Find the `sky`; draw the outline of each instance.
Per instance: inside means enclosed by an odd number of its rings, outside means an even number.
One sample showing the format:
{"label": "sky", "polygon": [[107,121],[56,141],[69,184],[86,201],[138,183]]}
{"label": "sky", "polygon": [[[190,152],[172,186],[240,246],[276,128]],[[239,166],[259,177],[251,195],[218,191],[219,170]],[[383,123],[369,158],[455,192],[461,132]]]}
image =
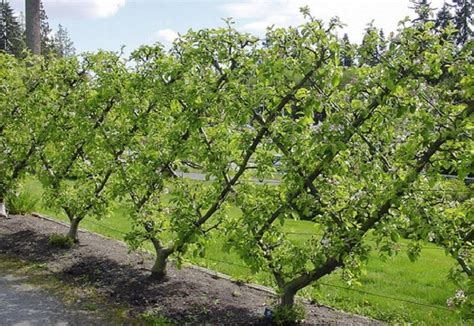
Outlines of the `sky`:
{"label": "sky", "polygon": [[[345,25],[341,33],[347,32],[352,42],[360,42],[365,28],[372,21],[378,28],[383,28],[386,34],[397,29],[397,23],[405,17],[413,14],[409,0],[42,0],[49,19],[50,26],[54,29],[59,23],[66,27],[79,53],[101,49],[117,51],[124,45],[127,53],[143,44],[151,44],[160,42],[169,47],[174,38],[190,29],[220,27],[224,26],[223,18],[233,17],[236,27],[240,30],[258,35],[264,35],[267,26],[296,26],[303,22],[303,18],[299,11],[302,6],[309,6],[314,17],[328,21],[331,17],[338,16]],[[9,0],[17,13],[24,10],[24,0]],[[442,5],[443,0],[431,0],[432,6],[439,9]]]}

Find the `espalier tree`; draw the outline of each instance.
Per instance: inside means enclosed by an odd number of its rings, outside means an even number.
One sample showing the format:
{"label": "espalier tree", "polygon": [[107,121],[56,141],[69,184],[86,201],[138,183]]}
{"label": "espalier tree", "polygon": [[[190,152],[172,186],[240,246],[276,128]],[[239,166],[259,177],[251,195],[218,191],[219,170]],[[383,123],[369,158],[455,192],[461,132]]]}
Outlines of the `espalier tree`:
{"label": "espalier tree", "polygon": [[[424,182],[420,182],[411,192],[411,196],[407,198],[398,210],[398,214],[406,219],[406,228],[402,234],[413,240],[411,252],[416,258],[420,253],[422,243],[430,242],[444,248],[447,254],[454,258],[459,263],[452,267],[448,276],[458,286],[457,295],[453,293],[454,297],[448,300],[448,306],[459,306],[469,319],[473,317],[474,298],[473,288],[474,266],[472,253],[474,238],[474,231],[472,226],[474,207],[473,195],[474,191],[471,181],[463,181],[461,177],[449,180],[435,176]],[[470,155],[468,146],[464,147],[465,154]],[[426,205],[418,204],[422,199]],[[446,157],[438,161],[446,162]],[[456,145],[459,154],[459,141]],[[470,147],[472,148],[472,139]]]}
{"label": "espalier tree", "polygon": [[46,61],[39,57],[29,57],[19,60],[9,55],[0,55],[1,64],[2,84],[0,131],[0,161],[1,165],[0,172],[0,200],[1,206],[0,215],[6,215],[4,200],[15,195],[18,182],[28,169],[34,166],[35,158],[49,140],[52,131],[62,129],[57,123],[68,100],[70,85],[65,85],[61,77],[61,66],[52,61]]}
{"label": "espalier tree", "polygon": [[31,139],[26,134],[19,134],[23,136],[18,138],[17,134],[25,124],[26,110],[22,102],[28,92],[26,84],[28,84],[33,94],[33,88],[37,88],[36,81],[30,82],[25,65],[10,55],[0,54],[0,76],[2,81],[0,85],[1,89],[0,106],[1,113],[0,128],[0,216],[7,216],[5,200],[8,193],[13,193],[18,179],[24,170],[23,166],[26,164],[16,164],[24,160],[24,156],[28,160],[30,155],[25,150],[30,143]]}
{"label": "espalier tree", "polygon": [[[366,240],[374,238],[381,253],[393,253],[402,234],[410,239],[410,232],[405,232],[410,221],[406,211],[408,202],[415,200],[418,207],[425,207],[424,196],[415,190],[429,191],[432,184],[439,179],[440,159],[463,143],[472,150],[472,119],[474,108],[472,88],[472,54],[458,50],[452,41],[446,41],[434,32],[431,26],[404,27],[391,41],[386,51],[377,61],[353,69],[350,82],[341,87],[339,83],[342,72],[338,66],[339,60],[326,62],[290,100],[298,103],[302,113],[299,119],[285,113],[271,120],[271,111],[264,110],[258,111],[252,124],[256,129],[266,123],[265,147],[260,148],[267,160],[256,159],[257,170],[280,175],[282,182],[279,186],[243,183],[236,189],[235,202],[241,209],[243,216],[228,220],[229,247],[236,249],[254,270],[267,269],[274,277],[280,296],[280,309],[292,309],[298,291],[339,270],[349,283],[359,275],[364,261],[368,259],[371,248]],[[300,42],[309,34],[305,31],[317,22],[313,22],[298,29],[270,31],[270,43],[280,43],[277,48],[307,56],[308,62],[317,63],[318,57],[310,58],[326,49],[328,34],[311,40],[313,44],[302,46]],[[295,243],[281,228],[289,218],[311,218],[319,228],[320,234],[301,244]],[[458,248],[460,242],[472,250],[472,242],[458,240],[454,243],[445,240],[446,249],[456,258],[461,255]],[[472,152],[457,155],[456,164],[472,169]],[[410,246],[409,256],[415,259],[420,248],[417,241]],[[314,112],[325,112],[325,118],[316,124],[313,120]],[[431,227],[424,219],[420,224],[426,231]],[[277,167],[271,158],[277,155],[281,158]],[[280,38],[271,37],[275,31],[286,37]],[[299,58],[298,62],[303,68],[306,60]],[[335,42],[333,47],[337,54],[338,46]],[[450,218],[442,214],[441,219]],[[295,46],[284,43],[291,41]]]}
{"label": "espalier tree", "polygon": [[[155,219],[160,216],[159,205],[166,180],[173,175],[177,157],[180,150],[179,144],[186,141],[188,135],[181,124],[175,120],[185,117],[181,114],[179,105],[175,98],[180,96],[182,80],[181,76],[182,72],[181,67],[174,59],[166,55],[160,46],[145,46],[132,54],[133,65],[132,82],[136,87],[136,103],[132,112],[124,112],[123,117],[129,116],[133,120],[140,117],[140,122],[136,126],[135,132],[130,133],[126,124],[120,124],[121,135],[129,135],[120,142],[108,142],[107,150],[115,152],[125,144],[126,150],[117,162],[117,175],[112,185],[113,193],[129,206],[134,227],[138,232],[127,235],[127,239],[133,248],[137,247],[145,240],[151,240],[156,250],[157,258],[162,254],[159,239],[154,233],[148,235],[145,230],[151,231]],[[154,268],[153,275],[157,274]]]}
{"label": "espalier tree", "polygon": [[[294,28],[288,32],[279,29],[267,34],[264,47],[256,47],[254,38],[240,34],[233,30],[204,31],[184,37],[181,47],[185,47],[181,53],[189,51],[198,65],[205,65],[190,76],[194,86],[187,89],[189,95],[179,101],[183,109],[198,112],[199,116],[194,122],[189,140],[183,148],[184,158],[192,162],[209,181],[197,183],[183,178],[174,178],[170,186],[170,203],[162,205],[171,219],[175,237],[165,249],[170,253],[182,254],[192,246],[194,255],[203,254],[205,235],[212,230],[221,227],[227,218],[228,201],[239,192],[240,187],[255,176],[260,177],[266,173],[258,162],[273,161],[273,156],[268,153],[268,142],[269,128],[286,110],[291,109],[295,97],[299,97],[303,88],[313,78],[320,78],[323,72],[340,59],[336,57],[337,40],[331,33],[337,22],[333,21],[328,29],[324,29],[319,22],[314,21],[306,25],[301,33]],[[321,44],[320,50],[314,47]],[[264,112],[265,120],[260,117]],[[158,267],[163,265],[158,260]]]}
{"label": "espalier tree", "polygon": [[[123,163],[122,182],[132,199],[134,215],[134,230],[128,237],[129,242],[135,247],[147,240],[151,241],[158,256],[152,270],[152,276],[159,279],[165,276],[168,257],[172,255],[178,258],[192,246],[194,255],[203,251],[207,233],[218,226],[225,217],[225,202],[233,187],[248,169],[250,158],[263,136],[263,132],[243,128],[245,122],[250,121],[253,113],[244,101],[256,104],[260,95],[258,91],[251,95],[247,80],[253,79],[256,60],[256,38],[237,32],[229,23],[227,28],[187,33],[176,42],[170,54],[177,66],[178,73],[167,79],[174,81],[164,87],[172,87],[159,97],[166,100],[157,117],[157,123],[153,123],[141,137],[142,151]],[[198,182],[180,177],[190,166],[206,176],[207,182]],[[163,74],[163,69],[158,67],[154,74]]]}
{"label": "espalier tree", "polygon": [[[455,142],[445,144],[442,151],[431,161],[435,171],[447,171],[457,178],[448,180],[436,173],[432,173],[429,177],[419,181],[410,196],[399,208],[399,214],[407,218],[408,237],[417,241],[428,241],[445,248],[447,254],[451,256],[458,262],[458,266],[451,270],[450,276],[460,287],[464,294],[456,304],[462,306],[464,311],[472,318],[474,304],[473,279],[474,263],[472,255],[473,251],[474,233],[472,226],[474,215],[473,188],[474,184],[470,178],[474,170],[472,157],[474,124],[472,118]],[[468,46],[461,49],[457,59],[452,61],[449,67],[449,72],[441,82],[430,81],[431,93],[431,98],[435,97],[439,108],[444,106],[443,100],[452,98],[454,103],[460,106],[465,105],[472,107],[473,103],[474,67],[472,63],[472,49]],[[435,113],[436,118],[445,114],[443,109]],[[424,201],[427,205],[419,205],[418,201]],[[433,190],[426,193],[426,189]]]}
{"label": "espalier tree", "polygon": [[[229,20],[227,28],[191,31],[179,38],[167,53],[161,46],[145,46],[133,53],[129,61],[108,52],[48,60],[35,56],[20,61],[8,55],[0,55],[1,92],[0,103],[0,214],[5,215],[4,201],[16,191],[18,181],[28,171],[36,172],[44,186],[46,204],[64,212],[71,224],[67,236],[77,241],[79,223],[88,216],[104,217],[116,197],[129,206],[134,230],[126,237],[133,249],[151,241],[158,257],[151,271],[154,278],[163,279],[170,256],[180,261],[184,253],[203,256],[208,235],[217,231],[229,238],[225,247],[237,251],[254,270],[266,270],[274,277],[283,311],[292,310],[297,292],[338,270],[349,283],[358,277],[370,251],[369,239],[383,255],[396,254],[400,237],[409,239],[408,255],[414,260],[419,255],[422,242],[429,241],[441,246],[460,264],[451,275],[466,287],[472,286],[472,185],[462,183],[465,177],[473,173],[472,163],[474,94],[472,46],[457,47],[455,31],[450,25],[440,34],[431,22],[404,27],[386,42],[376,28],[370,28],[360,49],[349,47],[354,63],[341,65],[341,57],[347,53],[347,45],[336,36],[337,19],[326,25],[303,10],[309,21],[296,28],[269,28],[263,40],[236,31]],[[304,243],[294,242],[282,229],[287,219],[311,219],[320,231]],[[204,175],[205,182],[182,177],[187,171]],[[459,180],[445,180],[441,172],[454,171]],[[269,178],[282,180],[278,184],[254,181]],[[232,204],[240,208],[242,214],[229,214]]]}
{"label": "espalier tree", "polygon": [[[130,102],[124,94],[129,91],[128,74],[124,61],[116,53],[100,52],[96,54],[87,55],[80,61],[76,58],[63,58],[55,61],[65,63],[65,69],[61,78],[70,81],[71,87],[67,90],[69,99],[58,119],[60,126],[51,133],[50,140],[39,155],[41,170],[40,177],[45,189],[45,202],[52,207],[63,211],[70,221],[70,229],[67,236],[78,242],[78,227],[80,222],[89,215],[100,217],[106,216],[109,206],[109,194],[106,187],[112,176],[118,159],[123,152],[123,148],[113,153],[106,152],[105,147],[110,138],[119,138],[123,136],[114,132],[114,127],[120,123],[122,118],[121,112]],[[130,130],[135,122],[130,122]],[[84,83],[77,82],[84,79]]]}

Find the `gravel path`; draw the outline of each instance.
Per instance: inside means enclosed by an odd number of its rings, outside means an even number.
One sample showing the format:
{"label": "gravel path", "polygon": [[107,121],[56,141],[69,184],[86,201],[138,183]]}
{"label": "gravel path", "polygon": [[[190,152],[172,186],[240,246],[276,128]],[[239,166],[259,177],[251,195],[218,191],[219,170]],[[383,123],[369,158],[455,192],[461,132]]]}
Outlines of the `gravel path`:
{"label": "gravel path", "polygon": [[81,311],[74,311],[67,307],[56,299],[40,289],[30,285],[26,282],[27,278],[4,273],[0,270],[0,325],[13,325],[18,326],[41,325],[104,325],[104,321],[96,319],[85,312]]}

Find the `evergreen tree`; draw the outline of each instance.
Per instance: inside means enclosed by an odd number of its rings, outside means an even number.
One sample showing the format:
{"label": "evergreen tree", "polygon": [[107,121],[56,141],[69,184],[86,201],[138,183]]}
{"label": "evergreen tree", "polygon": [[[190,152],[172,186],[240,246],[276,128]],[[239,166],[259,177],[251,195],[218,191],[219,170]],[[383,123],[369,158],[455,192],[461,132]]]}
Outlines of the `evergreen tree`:
{"label": "evergreen tree", "polygon": [[[43,5],[42,1],[40,1],[40,24],[41,46],[41,54],[46,55],[50,55],[62,57],[75,55],[75,48],[66,28],[59,24],[57,32],[53,34],[53,32],[49,25],[48,18],[46,11]],[[19,23],[20,21],[20,29],[24,39],[26,36],[25,25],[25,21],[22,13],[21,12]]]}
{"label": "evergreen tree", "polygon": [[48,17],[44,8],[42,1],[40,3],[40,17],[41,49],[41,53],[44,55],[55,53],[55,46],[54,41],[52,37],[52,31],[49,25],[48,18]]}
{"label": "evergreen tree", "polygon": [[23,11],[19,14],[18,20],[20,27],[21,32],[24,37],[26,37],[26,24],[25,15]]}
{"label": "evergreen tree", "polygon": [[413,5],[414,6],[409,8],[416,10],[415,11],[418,16],[417,18],[412,21],[416,22],[420,22],[424,24],[425,23],[429,21],[432,13],[431,3],[427,0],[410,0],[410,1]]}
{"label": "evergreen tree", "polygon": [[354,62],[354,58],[351,44],[348,36],[347,33],[345,33],[342,40],[341,59],[341,64],[345,67],[349,67],[353,66]]}
{"label": "evergreen tree", "polygon": [[438,11],[436,19],[435,27],[440,30],[442,30],[446,28],[449,24],[449,23],[453,22],[453,17],[450,11],[450,7],[445,1],[442,7],[439,11]]}
{"label": "evergreen tree", "polygon": [[25,47],[23,39],[22,32],[20,24],[11,7],[8,1],[2,0],[0,3],[0,51],[8,53],[16,56],[20,56]]}
{"label": "evergreen tree", "polygon": [[461,45],[466,43],[468,41],[473,37],[473,27],[472,29],[473,21],[473,0],[453,0],[454,3],[455,13],[454,21],[456,29],[458,30],[457,35],[457,43]]}
{"label": "evergreen tree", "polygon": [[74,56],[75,54],[75,48],[66,28],[64,28],[60,23],[58,26],[58,30],[55,35],[54,39],[54,43],[55,53],[60,57],[65,57]]}

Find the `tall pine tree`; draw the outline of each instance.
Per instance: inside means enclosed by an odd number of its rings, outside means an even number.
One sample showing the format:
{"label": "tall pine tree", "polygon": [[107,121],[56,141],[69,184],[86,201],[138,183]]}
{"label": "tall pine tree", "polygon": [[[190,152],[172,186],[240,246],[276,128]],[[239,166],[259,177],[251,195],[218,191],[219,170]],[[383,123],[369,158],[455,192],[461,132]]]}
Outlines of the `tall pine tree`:
{"label": "tall pine tree", "polygon": [[44,55],[54,54],[56,52],[55,49],[53,37],[51,28],[50,28],[47,15],[43,5],[43,2],[41,0],[40,5],[40,17],[41,49],[41,53]]}
{"label": "tall pine tree", "polygon": [[453,0],[454,4],[455,12],[454,22],[457,30],[457,43],[461,45],[472,39],[473,35],[473,0]]}
{"label": "tall pine tree", "polygon": [[429,21],[430,21],[431,16],[432,12],[431,3],[427,0],[410,0],[410,1],[413,5],[414,6],[409,8],[416,10],[415,11],[418,16],[414,21],[414,22],[418,22],[425,23]]}
{"label": "tall pine tree", "polygon": [[75,48],[66,28],[65,28],[60,24],[59,24],[57,32],[55,33],[54,40],[54,50],[57,56],[61,57],[65,57],[74,56],[75,54]]}
{"label": "tall pine tree", "polygon": [[0,51],[8,53],[19,57],[24,49],[25,45],[23,38],[21,26],[10,5],[8,1],[4,0],[1,0],[0,5]]}
{"label": "tall pine tree", "polygon": [[435,27],[440,30],[442,30],[446,28],[449,24],[453,22],[453,15],[451,14],[450,7],[445,1],[443,5],[441,8],[437,13]]}
{"label": "tall pine tree", "polygon": [[345,67],[350,67],[354,65],[354,56],[352,46],[348,37],[347,33],[345,33],[342,39],[341,60],[341,64]]}

